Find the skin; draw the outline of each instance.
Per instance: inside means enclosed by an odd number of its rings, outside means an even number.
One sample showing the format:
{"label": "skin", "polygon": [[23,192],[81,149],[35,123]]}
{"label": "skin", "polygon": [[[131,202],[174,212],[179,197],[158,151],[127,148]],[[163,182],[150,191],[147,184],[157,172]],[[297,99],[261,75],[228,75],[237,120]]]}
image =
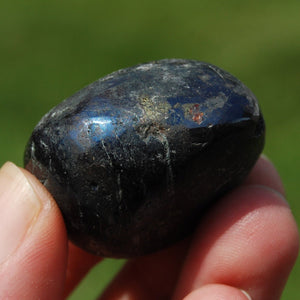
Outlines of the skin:
{"label": "skin", "polygon": [[[261,157],[244,183],[219,201],[200,222],[193,236],[169,248],[151,255],[130,260],[101,296],[100,300],[170,299],[174,300],[217,299],[253,299],[258,300],[279,299],[298,254],[299,236],[296,223],[289,207],[284,198],[284,189],[276,169],[266,157]],[[62,216],[52,197],[36,179],[32,174],[7,162],[0,170],[0,206],[4,207],[0,213],[0,245],[10,245],[0,249],[0,299],[65,299],[92,267],[101,261],[100,258],[87,253],[68,242],[67,236]],[[17,203],[19,217],[4,219],[5,213],[9,213],[11,203]],[[26,212],[33,212],[26,206],[33,198],[38,209],[32,218],[26,218]],[[18,243],[13,239],[8,243],[9,237],[18,237]]]}

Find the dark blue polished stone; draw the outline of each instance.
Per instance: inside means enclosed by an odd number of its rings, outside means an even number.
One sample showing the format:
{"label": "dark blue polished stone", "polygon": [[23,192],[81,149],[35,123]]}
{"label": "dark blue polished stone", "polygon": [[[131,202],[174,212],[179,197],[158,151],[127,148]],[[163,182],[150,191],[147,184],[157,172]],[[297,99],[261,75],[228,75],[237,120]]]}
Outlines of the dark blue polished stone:
{"label": "dark blue polished stone", "polygon": [[251,91],[230,74],[210,64],[189,60],[172,59],[151,62],[115,72],[91,84],[58,105],[43,117],[34,130],[25,151],[25,167],[41,181],[55,198],[63,214],[70,238],[77,245],[93,253],[104,256],[127,257],[146,254],[158,250],[175,242],[191,232],[208,206],[224,193],[242,181],[254,164],[264,146],[264,123],[257,101]]}

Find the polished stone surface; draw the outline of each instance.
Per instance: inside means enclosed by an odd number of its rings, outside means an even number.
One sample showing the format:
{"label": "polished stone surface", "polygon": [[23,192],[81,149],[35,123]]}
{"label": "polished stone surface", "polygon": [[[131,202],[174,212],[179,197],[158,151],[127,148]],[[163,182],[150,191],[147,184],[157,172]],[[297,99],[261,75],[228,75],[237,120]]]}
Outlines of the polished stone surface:
{"label": "polished stone surface", "polygon": [[91,84],[56,106],[43,117],[34,130],[25,150],[25,167],[41,181],[55,198],[63,214],[70,238],[76,244],[86,250],[102,256],[125,257],[147,254],[167,246],[181,239],[191,232],[208,206],[224,193],[242,181],[254,164],[264,146],[264,122],[256,99],[252,92],[233,76],[217,67],[206,63],[189,60],[172,59],[151,62],[115,72]]}

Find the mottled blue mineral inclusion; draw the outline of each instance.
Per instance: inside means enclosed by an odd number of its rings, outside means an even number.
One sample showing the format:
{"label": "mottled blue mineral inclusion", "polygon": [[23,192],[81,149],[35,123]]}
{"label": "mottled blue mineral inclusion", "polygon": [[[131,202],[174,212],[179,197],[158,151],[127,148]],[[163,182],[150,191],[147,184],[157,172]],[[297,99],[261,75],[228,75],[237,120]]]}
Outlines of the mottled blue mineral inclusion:
{"label": "mottled blue mineral inclusion", "polygon": [[[159,64],[151,63],[134,68],[127,72],[118,72],[93,84],[94,88],[83,94],[88,94],[88,98],[84,101],[85,105],[77,110],[74,120],[70,120],[72,129],[63,138],[60,143],[71,143],[84,151],[86,147],[99,143],[107,138],[118,138],[127,130],[134,127],[138,122],[146,124],[151,122],[167,126],[181,125],[191,129],[218,125],[238,123],[249,119],[259,117],[259,109],[254,96],[244,85],[228,73],[212,65],[191,61],[186,61],[182,63],[178,60],[165,60],[165,66],[169,66],[162,69]],[[76,107],[76,100],[75,105],[68,103],[71,107]],[[82,99],[79,91],[77,98]],[[153,107],[154,112],[150,112]]]}
{"label": "mottled blue mineral inclusion", "polygon": [[118,71],[96,81],[73,95],[49,111],[36,126],[26,147],[24,164],[45,186],[55,198],[63,214],[70,239],[79,246],[91,252],[102,256],[129,257],[154,252],[179,240],[192,231],[205,209],[221,195],[242,181],[254,164],[264,146],[264,122],[256,98],[246,86],[227,72],[213,65],[193,60],[167,59],[139,65]]}

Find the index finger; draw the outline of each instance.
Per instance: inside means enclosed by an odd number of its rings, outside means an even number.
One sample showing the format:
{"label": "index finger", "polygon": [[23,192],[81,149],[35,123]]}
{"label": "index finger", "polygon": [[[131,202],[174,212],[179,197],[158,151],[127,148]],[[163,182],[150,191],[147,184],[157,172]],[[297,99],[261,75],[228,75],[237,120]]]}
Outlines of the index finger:
{"label": "index finger", "polygon": [[182,299],[192,292],[211,284],[221,284],[247,291],[253,299],[279,299],[289,274],[298,254],[299,240],[297,226],[289,207],[282,195],[283,187],[278,174],[271,162],[262,157],[257,163],[245,183],[224,197],[203,219],[195,235],[182,271],[174,299]]}

